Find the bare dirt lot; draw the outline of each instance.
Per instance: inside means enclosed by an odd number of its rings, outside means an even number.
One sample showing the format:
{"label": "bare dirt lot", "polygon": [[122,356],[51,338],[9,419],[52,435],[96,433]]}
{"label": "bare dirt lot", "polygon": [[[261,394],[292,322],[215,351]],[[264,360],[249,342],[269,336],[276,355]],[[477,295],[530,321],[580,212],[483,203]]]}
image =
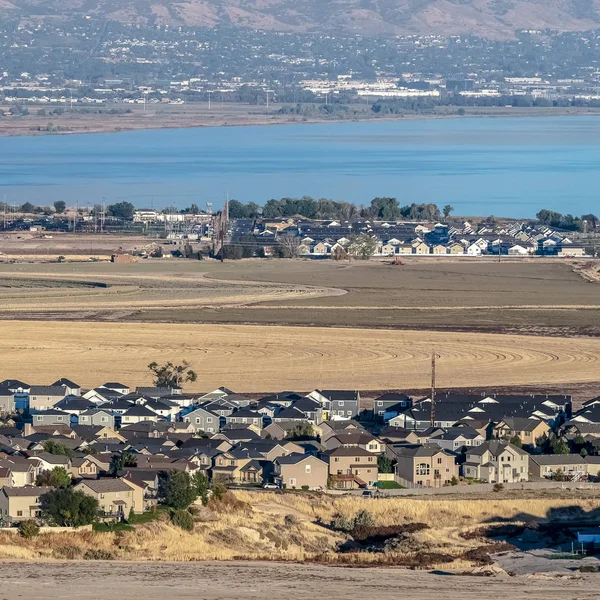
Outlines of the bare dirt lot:
{"label": "bare dirt lot", "polygon": [[0,564],[0,577],[2,581],[2,597],[8,600],[27,598],[98,600],[121,598],[129,600],[146,600],[150,593],[155,598],[167,597],[180,599],[229,600],[279,599],[304,600],[308,594],[318,594],[331,599],[366,598],[396,599],[405,595],[405,590],[410,590],[410,598],[414,600],[428,600],[442,596],[449,600],[479,600],[483,597],[510,598],[514,600],[563,600],[567,598],[590,600],[597,598],[595,576],[572,576],[563,578],[541,577],[496,577],[492,578],[453,576],[441,572],[437,574],[388,568],[352,568],[281,563],[241,562],[217,563],[130,563],[85,561],[38,563],[4,562]]}

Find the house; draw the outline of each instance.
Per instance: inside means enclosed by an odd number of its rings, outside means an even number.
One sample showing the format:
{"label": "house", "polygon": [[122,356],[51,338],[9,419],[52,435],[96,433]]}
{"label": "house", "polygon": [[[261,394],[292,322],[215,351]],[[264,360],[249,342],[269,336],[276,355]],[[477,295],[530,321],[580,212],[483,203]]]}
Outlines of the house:
{"label": "house", "polygon": [[394,452],[396,458],[395,473],[398,477],[415,484],[427,487],[440,487],[450,484],[453,478],[458,478],[459,471],[453,454],[435,444],[411,445],[395,447]]}
{"label": "house", "polygon": [[526,248],[520,245],[516,244],[515,244],[508,249],[508,256],[526,256],[530,253],[529,252]]}
{"label": "house", "polygon": [[220,428],[220,416],[217,414],[203,407],[199,407],[183,416],[183,422],[191,424],[195,432],[217,433]]}
{"label": "house", "polygon": [[[587,459],[578,454],[557,454],[555,455],[531,455],[529,459],[530,473],[533,477],[540,478],[552,478],[559,470],[567,477],[577,480],[587,477],[588,473],[588,464]],[[593,474],[595,477],[598,469],[596,468]]]}
{"label": "house", "polygon": [[130,387],[117,382],[108,382],[99,387],[115,391],[121,395],[125,395],[130,393]]}
{"label": "house", "polygon": [[47,410],[41,410],[32,415],[32,423],[34,427],[48,425],[70,425],[71,419],[70,414],[61,410],[55,409],[49,409]]}
{"label": "house", "polygon": [[71,466],[71,460],[69,457],[62,455],[56,455],[45,452],[41,452],[33,456],[29,457],[29,460],[39,462],[39,467],[41,471],[51,471],[57,467],[63,467],[69,473]]}
{"label": "house", "polygon": [[451,255],[463,255],[464,253],[464,248],[460,243],[454,242],[455,243],[450,243],[447,247],[447,253]]}
{"label": "house", "polygon": [[227,426],[228,425],[244,426],[253,425],[261,430],[263,426],[263,416],[257,412],[246,408],[235,411],[225,418]]}
{"label": "house", "polygon": [[528,481],[529,467],[529,454],[523,450],[503,440],[492,440],[467,450],[466,461],[462,466],[465,477],[491,483],[510,483]]}
{"label": "house", "polygon": [[86,479],[88,478],[95,479],[99,476],[99,470],[98,465],[87,456],[76,457],[71,460],[70,472],[72,476],[77,479],[81,478]]}
{"label": "house", "polygon": [[473,429],[466,427],[453,427],[438,436],[431,437],[430,442],[437,445],[450,452],[457,452],[466,447],[473,447],[481,445],[486,439],[481,433]]}
{"label": "house", "polygon": [[426,255],[430,254],[430,249],[428,245],[424,242],[420,241],[418,241],[412,244],[412,246],[413,254],[418,255]]}
{"label": "house", "polygon": [[[82,492],[94,498],[98,501],[100,511],[106,516],[122,518],[126,518],[133,507],[133,492],[132,488],[120,479],[112,478],[103,478],[99,479],[87,479],[74,486],[74,490]],[[143,506],[133,510],[135,512],[143,513]]]}
{"label": "house", "polygon": [[53,490],[53,488],[40,486],[32,486],[30,487],[3,487],[0,491],[0,515],[3,521],[9,524],[19,523],[27,520],[41,518],[40,497]]}
{"label": "house", "polygon": [[[324,410],[321,404],[315,400],[307,397],[294,401],[291,408],[301,412],[307,420],[317,425],[319,425],[324,419]],[[281,415],[277,415],[278,418]]]}
{"label": "house", "polygon": [[276,458],[274,462],[274,474],[275,480],[281,487],[289,489],[308,489],[315,490],[319,489],[323,490],[327,488],[327,484],[329,472],[328,464],[315,456],[308,454],[293,453]]}
{"label": "house", "polygon": [[328,450],[332,450],[341,446],[350,447],[356,447],[361,448],[376,455],[385,452],[385,444],[380,440],[370,434],[358,431],[348,431],[329,437],[323,441],[323,446]]}
{"label": "house", "polygon": [[551,427],[544,421],[531,418],[507,417],[498,423],[493,428],[493,436],[497,438],[503,438],[509,440],[514,437],[518,437],[523,445],[536,445],[536,440],[544,435],[546,435],[551,431]]}
{"label": "house", "polygon": [[473,243],[467,247],[466,254],[470,256],[481,256],[482,252],[482,248],[477,243]]}
{"label": "house", "polygon": [[72,395],[77,396],[81,395],[81,387],[77,384],[70,380],[66,378],[62,378],[50,385],[53,387],[65,387],[67,395]]}
{"label": "house", "polygon": [[0,487],[14,487],[15,480],[9,467],[0,467]]}
{"label": "house", "polygon": [[441,244],[437,244],[431,247],[432,254],[437,255],[446,255],[447,253],[447,249],[445,245]]}
{"label": "house", "polygon": [[242,448],[234,448],[215,457],[211,471],[213,481],[219,480],[234,483],[261,483],[263,478],[262,473],[263,469],[261,463],[263,458],[259,452],[249,450]]}
{"label": "house", "polygon": [[315,390],[306,396],[317,401],[324,409],[330,418],[337,418],[350,419],[355,416],[360,412],[360,395],[359,391],[353,390]]}
{"label": "house", "polygon": [[67,395],[67,388],[63,386],[31,386],[29,390],[28,407],[29,411],[44,411],[52,408]]}
{"label": "house", "polygon": [[79,425],[107,428],[114,430],[115,428],[115,416],[108,410],[97,408],[89,409],[79,414],[78,421]]}
{"label": "house", "polygon": [[412,399],[406,394],[399,392],[387,392],[374,399],[373,406],[373,411],[374,415],[385,420],[392,418],[404,410],[412,406]]}
{"label": "house", "polygon": [[13,414],[15,411],[15,393],[10,388],[5,386],[6,387],[0,387],[0,413],[5,414]]}
{"label": "house", "polygon": [[121,421],[123,425],[139,423],[146,421],[158,422],[160,418],[157,413],[141,405],[133,405],[122,414]]}
{"label": "house", "polygon": [[357,421],[353,420],[328,420],[320,424],[321,434],[321,439],[324,441],[334,435],[344,432],[357,432],[359,431],[367,433],[366,429]]}
{"label": "house", "polygon": [[0,461],[0,468],[5,468],[10,469],[14,487],[22,487],[32,485],[34,485],[37,477],[41,471],[40,462],[34,462],[22,456],[16,454],[9,457],[1,458]]}
{"label": "house", "polygon": [[373,453],[359,447],[351,447],[341,446],[333,450],[327,452],[322,455],[323,459],[327,461],[329,465],[329,471],[334,487],[345,489],[350,489],[367,486],[373,486],[378,480],[378,471],[377,456]]}
{"label": "house", "polygon": [[[156,504],[155,494],[158,484],[158,475],[156,478],[156,483],[152,482],[146,482],[143,478],[137,477],[134,473],[130,472],[118,479],[130,487],[132,491],[132,500],[131,507],[135,513],[142,513],[148,510]],[[156,487],[152,487],[154,484]]]}

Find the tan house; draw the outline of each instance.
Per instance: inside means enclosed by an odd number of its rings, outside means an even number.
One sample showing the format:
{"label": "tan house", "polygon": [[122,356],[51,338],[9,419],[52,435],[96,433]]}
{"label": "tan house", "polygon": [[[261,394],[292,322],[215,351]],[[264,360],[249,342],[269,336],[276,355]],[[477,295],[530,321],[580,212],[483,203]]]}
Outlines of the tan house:
{"label": "tan house", "polygon": [[14,455],[0,459],[0,467],[11,469],[13,484],[16,487],[22,487],[35,484],[36,478],[42,469],[40,461],[34,461],[21,456]]}
{"label": "tan house", "polygon": [[385,450],[385,445],[382,441],[367,433],[361,432],[350,432],[344,433],[340,433],[334,436],[332,436],[323,442],[323,446],[329,451],[341,446],[352,447],[359,447],[375,454],[382,454]]}
{"label": "tan house", "polygon": [[35,519],[41,517],[40,498],[43,495],[53,490],[53,488],[40,486],[29,486],[27,487],[4,487],[0,492],[0,515],[3,521],[7,523],[19,523],[26,520]]}
{"label": "tan house", "polygon": [[464,253],[464,247],[459,243],[452,243],[447,246],[447,253],[453,255],[463,255]]}
{"label": "tan house", "polygon": [[51,409],[67,395],[67,388],[63,386],[31,386],[29,392],[29,411],[42,411]]}
{"label": "tan house", "polygon": [[351,447],[341,446],[324,454],[329,465],[329,473],[334,487],[346,489],[367,486],[373,486],[378,480],[378,470],[377,457],[374,453],[359,447]]}
{"label": "tan house", "polygon": [[131,488],[132,492],[132,508],[135,513],[140,513],[149,510],[152,506],[156,504],[156,500],[150,484],[130,472],[118,479],[123,482]]}
{"label": "tan house", "polygon": [[503,440],[493,440],[485,442],[479,446],[468,448],[466,455],[466,461],[463,465],[463,473],[465,477],[491,483],[513,483],[529,480],[529,454],[523,450]]}
{"label": "tan house", "polygon": [[441,244],[437,244],[432,247],[432,254],[437,255],[446,255],[447,253],[447,247]]}
{"label": "tan house", "polygon": [[286,456],[281,456],[275,459],[274,464],[274,470],[275,480],[283,487],[289,489],[297,489],[326,490],[329,472],[327,463],[314,456],[306,454],[293,453]]}
{"label": "tan house", "polygon": [[396,459],[395,473],[398,477],[415,484],[427,487],[440,487],[450,484],[453,478],[458,478],[459,471],[455,461],[454,455],[437,445],[423,445],[399,447],[394,448]]}
{"label": "tan house", "polygon": [[600,470],[600,457],[596,456],[589,456],[583,457],[578,454],[560,454],[558,455],[531,455],[529,460],[531,476],[538,478],[551,478],[555,476],[558,471],[565,475],[572,480],[586,479],[588,477],[596,478]]}
{"label": "tan house", "polygon": [[[100,510],[106,515],[104,516],[127,517],[133,505],[133,491],[130,486],[120,479],[110,478],[104,478],[93,480],[84,480],[73,488],[95,498],[98,502]],[[133,512],[143,512],[143,506],[138,508]]]}
{"label": "tan house", "polygon": [[535,445],[537,439],[550,432],[551,428],[546,422],[537,419],[519,418],[505,418],[496,425],[493,429],[493,436],[499,438],[509,439],[513,437],[518,437],[523,445]]}
{"label": "tan house", "polygon": [[426,255],[430,254],[430,249],[428,245],[424,242],[416,242],[412,244],[413,254],[420,255]]}
{"label": "tan house", "polygon": [[88,457],[77,457],[72,459],[70,469],[71,476],[75,478],[94,479],[98,478],[99,472],[98,465]]}
{"label": "tan house", "polygon": [[263,478],[262,473],[263,469],[260,463],[261,456],[253,457],[250,453],[232,450],[221,454],[215,457],[212,469],[211,469],[213,481],[218,480],[233,483],[261,483]]}

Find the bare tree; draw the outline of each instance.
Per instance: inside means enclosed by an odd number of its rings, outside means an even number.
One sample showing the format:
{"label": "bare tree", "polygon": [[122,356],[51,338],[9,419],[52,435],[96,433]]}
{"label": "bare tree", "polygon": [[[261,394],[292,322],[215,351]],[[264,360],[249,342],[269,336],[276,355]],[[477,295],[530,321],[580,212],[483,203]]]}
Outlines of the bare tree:
{"label": "bare tree", "polygon": [[288,235],[284,235],[279,239],[279,243],[283,249],[286,257],[292,258],[296,258],[299,256],[301,247],[301,241],[299,237],[295,236]]}

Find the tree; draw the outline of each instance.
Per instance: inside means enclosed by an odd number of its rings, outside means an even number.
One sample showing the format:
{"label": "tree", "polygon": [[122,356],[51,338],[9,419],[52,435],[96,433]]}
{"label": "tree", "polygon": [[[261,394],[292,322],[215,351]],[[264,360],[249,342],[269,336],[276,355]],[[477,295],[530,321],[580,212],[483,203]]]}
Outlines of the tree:
{"label": "tree", "polygon": [[194,383],[197,379],[197,374],[190,368],[190,364],[184,360],[181,364],[177,365],[171,362],[161,365],[155,362],[149,363],[148,368],[155,374],[154,385],[158,387],[175,388],[181,388],[183,383],[190,382]]}
{"label": "tree", "polygon": [[39,527],[35,520],[31,519],[30,520],[26,520],[20,523],[19,532],[23,537],[28,538],[34,537],[39,535]]}
{"label": "tree", "polygon": [[192,485],[194,486],[197,496],[201,498],[203,505],[206,505],[208,501],[208,477],[202,470],[198,469],[192,476]]}
{"label": "tree", "polygon": [[52,455],[65,456],[72,458],[74,457],[74,451],[60,443],[53,441],[55,440],[47,439],[43,444],[44,450]]}
{"label": "tree", "polygon": [[288,235],[283,235],[279,240],[279,244],[280,244],[286,256],[290,258],[297,258],[300,252],[301,242],[300,238],[296,236]]}
{"label": "tree", "polygon": [[519,448],[522,448],[522,442],[518,435],[515,435],[509,439],[509,442],[513,445]]}
{"label": "tree", "polygon": [[191,513],[186,509],[180,509],[173,511],[171,516],[172,522],[177,526],[186,531],[192,531],[194,528],[194,519]]}
{"label": "tree", "polygon": [[33,213],[36,207],[32,204],[29,202],[25,202],[21,207],[21,212],[26,213]]}
{"label": "tree", "polygon": [[68,487],[71,483],[71,477],[64,467],[56,467],[51,470],[44,470],[36,477],[36,486],[45,486],[58,488],[63,487]]}
{"label": "tree", "polygon": [[388,474],[394,472],[394,468],[393,461],[389,458],[383,455],[380,455],[377,460],[379,472]]}
{"label": "tree", "polygon": [[76,527],[90,524],[96,521],[98,517],[99,511],[98,501],[94,498],[80,491],[76,491],[70,487],[58,489],[45,494],[40,497],[40,506],[43,518],[53,524],[59,526]]}
{"label": "tree", "polygon": [[443,207],[443,217],[447,219],[454,210],[454,208],[453,206],[448,204]]}
{"label": "tree", "polygon": [[189,473],[182,471],[171,471],[169,472],[161,472],[159,479],[159,484],[158,495],[162,503],[175,509],[185,509],[196,500],[197,496],[196,488]]}
{"label": "tree", "polygon": [[386,221],[395,220],[397,219],[400,213],[399,203],[396,198],[388,197],[376,197],[371,202],[371,213],[374,218]]}
{"label": "tree", "polygon": [[132,203],[123,201],[119,203],[114,204],[107,207],[107,211],[108,215],[112,216],[119,219],[128,220],[132,220],[135,208]]}
{"label": "tree", "polygon": [[369,260],[373,255],[377,247],[377,240],[374,238],[366,234],[361,234],[351,242],[349,249],[349,253],[355,258],[359,260]]}
{"label": "tree", "polygon": [[554,454],[568,454],[569,450],[568,446],[564,439],[554,436],[551,441],[551,447]]}
{"label": "tree", "polygon": [[54,208],[57,214],[61,214],[65,212],[66,208],[66,202],[61,200],[59,201],[55,201],[54,204]]}
{"label": "tree", "polygon": [[124,452],[122,453],[113,455],[111,461],[110,469],[110,473],[116,478],[121,470],[122,471],[125,467],[133,467],[137,466],[137,462],[136,455],[131,452]]}

